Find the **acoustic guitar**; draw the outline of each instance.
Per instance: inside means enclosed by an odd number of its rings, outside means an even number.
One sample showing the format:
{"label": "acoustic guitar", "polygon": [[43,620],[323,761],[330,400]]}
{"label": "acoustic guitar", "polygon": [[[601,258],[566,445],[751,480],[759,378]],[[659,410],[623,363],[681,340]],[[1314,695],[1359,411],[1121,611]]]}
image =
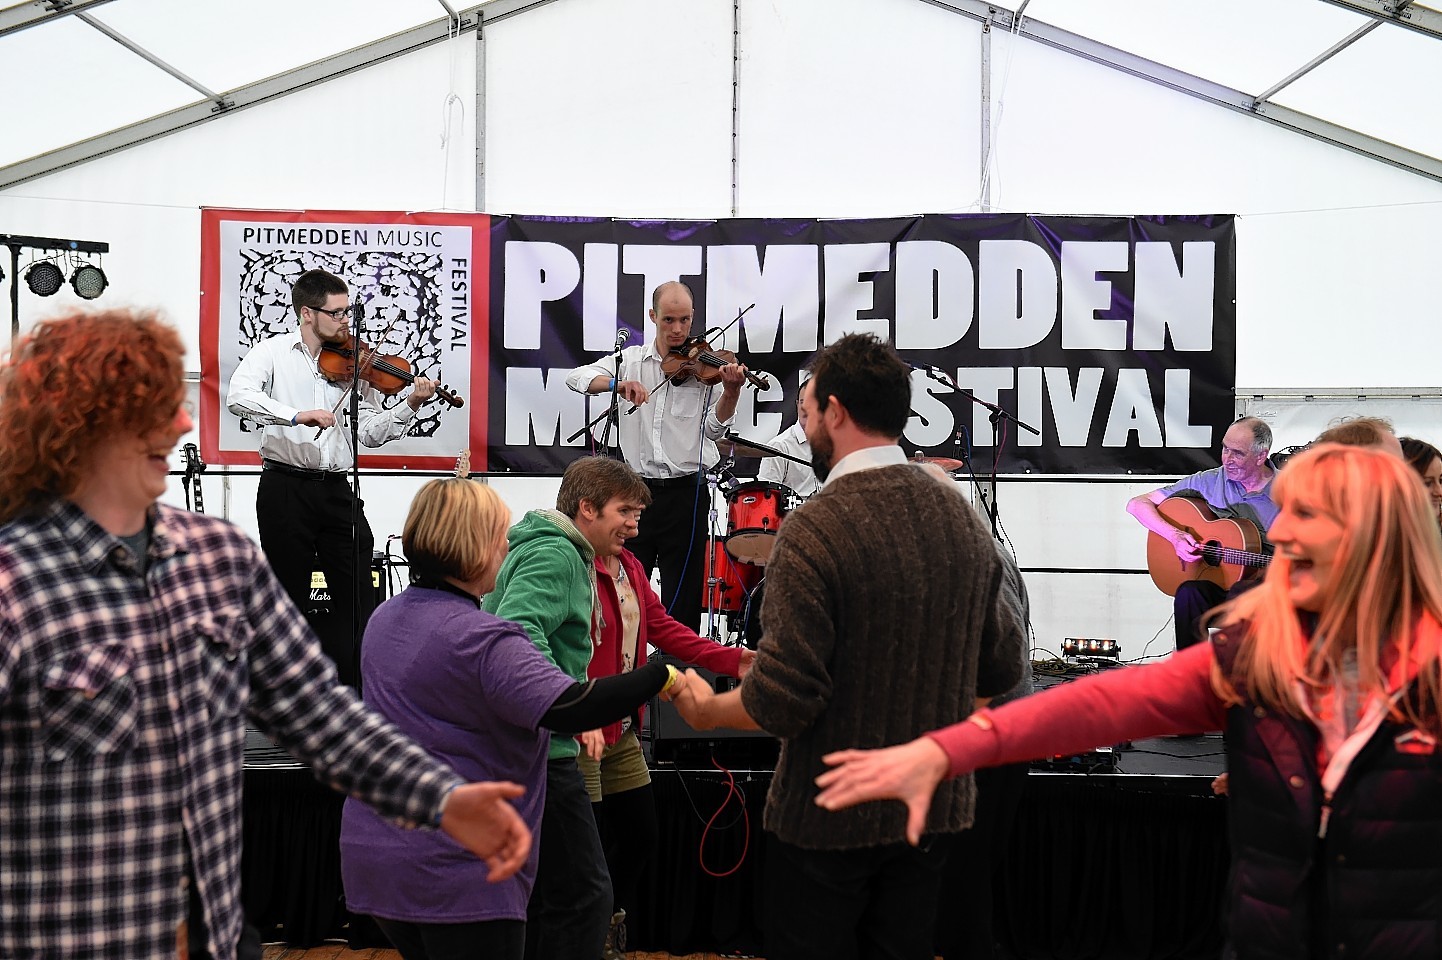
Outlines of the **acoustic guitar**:
{"label": "acoustic guitar", "polygon": [[1202,557],[1190,563],[1179,558],[1172,543],[1156,533],[1149,532],[1147,544],[1148,570],[1156,586],[1168,596],[1174,596],[1181,583],[1202,579],[1214,583],[1226,590],[1243,577],[1269,564],[1272,556],[1262,550],[1262,533],[1255,523],[1241,518],[1218,518],[1206,502],[1195,498],[1175,496],[1163,500],[1157,507],[1163,516],[1192,535],[1202,547]]}

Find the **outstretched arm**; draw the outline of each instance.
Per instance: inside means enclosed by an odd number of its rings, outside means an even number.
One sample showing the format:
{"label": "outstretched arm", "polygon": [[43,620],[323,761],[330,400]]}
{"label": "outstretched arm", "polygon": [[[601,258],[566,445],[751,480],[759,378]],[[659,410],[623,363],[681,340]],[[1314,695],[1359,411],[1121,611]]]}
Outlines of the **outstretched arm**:
{"label": "outstretched arm", "polygon": [[822,789],[814,801],[822,808],[833,811],[863,802],[884,799],[897,799],[905,803],[908,813],[906,833],[908,841],[914,846],[919,843],[935,789],[948,774],[950,763],[947,755],[935,741],[924,736],[905,744],[878,750],[846,750],[825,755],[822,760],[833,767],[816,778],[816,784]]}

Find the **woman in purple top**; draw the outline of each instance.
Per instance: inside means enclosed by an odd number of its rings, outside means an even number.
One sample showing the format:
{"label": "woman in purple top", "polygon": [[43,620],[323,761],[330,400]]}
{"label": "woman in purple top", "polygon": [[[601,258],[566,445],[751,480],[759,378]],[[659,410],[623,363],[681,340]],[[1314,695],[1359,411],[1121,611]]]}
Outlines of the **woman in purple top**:
{"label": "woman in purple top", "polygon": [[373,915],[406,960],[447,960],[462,957],[520,958],[523,954],[526,907],[535,875],[550,729],[571,732],[593,729],[623,718],[656,693],[674,694],[680,683],[674,669],[658,662],[628,674],[576,684],[541,654],[521,627],[480,610],[479,598],[491,589],[507,548],[508,509],[490,487],[467,479],[449,478],[426,483],[411,505],[402,541],[412,572],[411,586],[378,608],[365,629],[361,666],[365,699],[370,706],[467,779],[512,780],[527,790],[514,804],[537,838],[526,866],[510,879],[489,884],[487,866],[443,833],[401,829],[352,799],[345,802],[341,838],[342,872],[349,909]]}

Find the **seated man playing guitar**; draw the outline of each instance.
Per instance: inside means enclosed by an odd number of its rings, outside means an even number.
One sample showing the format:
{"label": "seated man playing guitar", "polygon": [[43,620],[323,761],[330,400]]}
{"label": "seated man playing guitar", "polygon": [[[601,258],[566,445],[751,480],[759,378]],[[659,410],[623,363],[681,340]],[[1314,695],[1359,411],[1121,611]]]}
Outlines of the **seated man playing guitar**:
{"label": "seated man playing guitar", "polygon": [[[1260,419],[1248,416],[1233,423],[1224,434],[1220,466],[1131,499],[1126,510],[1164,543],[1159,548],[1149,547],[1149,564],[1154,579],[1165,592],[1175,583],[1174,603],[1176,646],[1178,650],[1202,640],[1199,623],[1206,612],[1226,598],[1227,590],[1248,567],[1263,566],[1271,551],[1263,536],[1279,512],[1269,493],[1276,469],[1269,459],[1272,437],[1270,427]],[[1210,513],[1188,503],[1181,510],[1163,502],[1176,494],[1204,501]],[[1201,532],[1213,514],[1228,520],[1216,522],[1217,531]],[[1177,562],[1169,565],[1166,544],[1170,544]],[[1248,535],[1244,521],[1256,526],[1255,539]],[[1227,533],[1235,529],[1236,543]]]}

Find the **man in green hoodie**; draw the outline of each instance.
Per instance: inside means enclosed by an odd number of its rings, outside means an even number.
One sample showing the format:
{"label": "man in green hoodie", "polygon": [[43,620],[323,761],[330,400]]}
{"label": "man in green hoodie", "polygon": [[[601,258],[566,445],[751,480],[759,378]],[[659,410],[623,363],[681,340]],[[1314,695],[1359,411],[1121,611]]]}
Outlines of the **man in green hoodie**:
{"label": "man in green hoodie", "polygon": [[[485,610],[521,625],[547,657],[575,681],[584,683],[599,627],[594,558],[598,544],[605,550],[612,539],[625,536],[604,508],[612,500],[645,504],[651,499],[643,480],[622,462],[591,456],[573,462],[564,474],[557,496],[557,509],[531,510],[509,531],[509,553],[498,574],[495,590],[482,601]],[[578,743],[573,736],[555,735],[551,739],[536,882],[528,907],[525,960],[594,960],[601,957],[612,914],[612,889],[589,795],[577,763]]]}

